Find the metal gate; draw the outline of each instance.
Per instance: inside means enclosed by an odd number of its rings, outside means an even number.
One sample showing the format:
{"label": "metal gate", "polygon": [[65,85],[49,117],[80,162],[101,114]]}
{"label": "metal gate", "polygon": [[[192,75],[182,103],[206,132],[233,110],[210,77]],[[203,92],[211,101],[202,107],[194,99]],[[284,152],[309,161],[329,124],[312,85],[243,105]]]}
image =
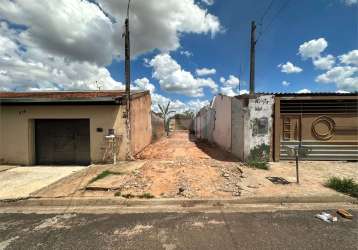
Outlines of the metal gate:
{"label": "metal gate", "polygon": [[88,165],[90,162],[90,140],[89,119],[53,119],[49,120],[45,119],[40,119],[35,121],[35,141],[36,163],[40,165]]}
{"label": "metal gate", "polygon": [[280,152],[279,159],[293,159],[287,155],[287,146],[297,146],[301,140],[303,146],[311,148],[311,153],[303,160],[358,160],[358,103],[357,98],[339,98],[326,100],[317,98],[304,99],[296,98],[280,99],[280,118],[277,122],[279,127]]}

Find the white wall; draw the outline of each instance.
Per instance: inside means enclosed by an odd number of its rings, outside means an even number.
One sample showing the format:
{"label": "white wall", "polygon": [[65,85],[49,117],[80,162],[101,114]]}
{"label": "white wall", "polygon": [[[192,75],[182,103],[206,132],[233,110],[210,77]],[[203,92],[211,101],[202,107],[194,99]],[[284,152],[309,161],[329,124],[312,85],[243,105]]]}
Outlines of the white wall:
{"label": "white wall", "polygon": [[231,151],[231,103],[232,97],[225,96],[221,95],[217,95],[213,101],[212,107],[215,111],[215,120],[213,132],[213,142],[220,146],[222,148],[228,151]]}

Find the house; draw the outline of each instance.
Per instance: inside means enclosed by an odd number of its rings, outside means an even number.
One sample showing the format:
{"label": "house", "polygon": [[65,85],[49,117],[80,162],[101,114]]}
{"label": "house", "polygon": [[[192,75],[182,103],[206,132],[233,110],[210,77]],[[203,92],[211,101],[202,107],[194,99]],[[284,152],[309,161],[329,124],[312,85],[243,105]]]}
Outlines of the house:
{"label": "house", "polygon": [[149,91],[132,91],[130,101],[129,125],[127,121],[126,96],[124,91],[80,91],[66,92],[61,91],[57,92],[0,92],[0,160],[2,164],[38,165],[59,164],[71,164],[86,165],[93,163],[112,162],[115,155],[120,161],[138,153],[151,142],[152,135],[151,120],[151,99]]}
{"label": "house", "polygon": [[285,93],[260,93],[253,95],[243,95],[232,97],[220,95],[216,96],[210,105],[200,110],[194,120],[194,127],[195,133],[198,138],[207,140],[230,152],[245,162],[255,151],[265,149],[271,160],[278,161],[282,159],[288,160],[294,158],[289,153],[289,148],[297,147],[301,141],[303,146],[309,149],[310,153],[303,157],[304,160],[358,160],[358,93],[313,93],[307,94]]}

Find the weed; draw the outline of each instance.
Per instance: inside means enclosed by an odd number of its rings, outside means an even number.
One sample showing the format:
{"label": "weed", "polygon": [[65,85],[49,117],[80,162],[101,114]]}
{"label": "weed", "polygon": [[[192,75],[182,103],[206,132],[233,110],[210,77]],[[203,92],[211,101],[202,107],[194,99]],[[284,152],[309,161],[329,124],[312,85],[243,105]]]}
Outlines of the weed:
{"label": "weed", "polygon": [[104,171],[92,179],[91,180],[89,183],[92,183],[96,181],[104,178],[110,175],[120,175],[123,173],[108,171],[110,170],[106,170]]}
{"label": "weed", "polygon": [[325,186],[335,190],[339,192],[347,194],[352,196],[358,198],[358,183],[356,183],[353,179],[349,178],[343,178],[335,177],[331,177],[326,181]]}
{"label": "weed", "polygon": [[151,199],[155,197],[155,196],[149,193],[145,193],[141,195],[136,196],[139,198],[146,199]]}
{"label": "weed", "polygon": [[121,196],[124,198],[128,199],[135,198],[135,195],[134,195],[130,193],[126,194],[122,194]]}
{"label": "weed", "polygon": [[115,193],[114,196],[118,197],[122,196],[122,193],[119,191]]}
{"label": "weed", "polygon": [[269,163],[268,165],[270,148],[268,145],[264,144],[261,145],[256,147],[251,150],[248,158],[247,163],[250,167],[267,170],[269,169]]}

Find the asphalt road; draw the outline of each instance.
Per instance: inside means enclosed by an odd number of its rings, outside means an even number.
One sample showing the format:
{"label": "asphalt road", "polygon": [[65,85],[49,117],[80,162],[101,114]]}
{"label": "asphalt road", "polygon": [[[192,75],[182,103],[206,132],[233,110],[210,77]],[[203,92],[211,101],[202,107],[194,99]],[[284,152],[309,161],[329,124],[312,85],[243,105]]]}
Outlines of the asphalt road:
{"label": "asphalt road", "polygon": [[339,218],[338,222],[331,224],[313,218],[317,211],[284,211],[286,212],[250,213],[218,213],[214,214],[198,213],[193,214],[183,213],[133,214],[122,215],[116,214],[101,215],[79,214],[42,215],[34,214],[0,214],[0,250],[7,249],[142,249],[165,249],[169,250],[180,249],[358,249],[358,212],[353,212],[355,218],[351,221]]}

